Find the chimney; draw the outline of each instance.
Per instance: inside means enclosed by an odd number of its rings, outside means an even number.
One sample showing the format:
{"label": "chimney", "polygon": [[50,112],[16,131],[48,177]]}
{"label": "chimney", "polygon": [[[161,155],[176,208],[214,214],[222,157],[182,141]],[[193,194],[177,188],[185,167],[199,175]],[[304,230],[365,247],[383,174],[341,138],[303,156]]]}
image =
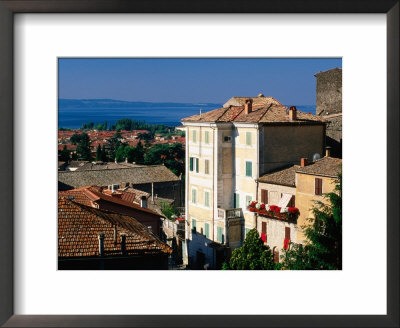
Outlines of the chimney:
{"label": "chimney", "polygon": [[125,255],[126,253],[126,235],[125,233],[121,233],[120,235],[121,243],[121,251],[122,255]]}
{"label": "chimney", "polygon": [[301,158],[300,165],[302,167],[303,167],[307,166],[308,162],[308,159],[306,158]]}
{"label": "chimney", "polygon": [[328,145],[325,149],[325,157],[330,157],[331,155],[331,147],[329,146]]}
{"label": "chimney", "polygon": [[292,121],[296,120],[297,118],[297,110],[295,106],[291,106],[289,109],[289,120]]}
{"label": "chimney", "polygon": [[146,196],[141,196],[140,203],[141,207],[143,208],[147,208],[147,201]]}
{"label": "chimney", "polygon": [[99,256],[104,256],[104,240],[105,234],[103,233],[98,233],[99,247]]}
{"label": "chimney", "polygon": [[248,98],[247,100],[246,98],[245,105],[245,113],[246,115],[252,112],[252,99]]}

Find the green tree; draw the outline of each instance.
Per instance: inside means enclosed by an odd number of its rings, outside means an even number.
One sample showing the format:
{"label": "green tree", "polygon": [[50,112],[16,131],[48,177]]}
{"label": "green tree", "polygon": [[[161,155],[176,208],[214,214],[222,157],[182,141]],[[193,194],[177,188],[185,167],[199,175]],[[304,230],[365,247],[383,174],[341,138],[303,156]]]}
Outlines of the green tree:
{"label": "green tree", "polygon": [[[243,246],[236,248],[233,252],[229,262],[229,268],[236,270],[273,270],[274,266],[273,255],[269,247],[264,244],[259,235],[256,229],[253,229],[248,232],[244,241]],[[224,268],[227,269],[226,265]]]}
{"label": "green tree", "polygon": [[176,210],[175,210],[173,206],[171,206],[168,202],[164,201],[160,201],[159,204],[161,211],[167,218],[171,220],[173,215],[177,215],[178,214]]}
{"label": "green tree", "polygon": [[306,242],[304,247],[292,243],[289,251],[285,251],[282,257],[284,269],[291,269],[340,270],[342,269],[342,179],[341,174],[339,174],[334,191],[323,195],[327,202],[316,202],[312,210],[314,218],[308,218],[309,224],[303,227],[304,233],[306,237]]}
{"label": "green tree", "polygon": [[60,152],[59,150],[59,160],[61,161],[68,162],[70,159],[70,151],[68,150],[66,145],[65,144],[63,148]]}
{"label": "green tree", "polygon": [[126,156],[125,152],[125,148],[128,146],[125,144],[120,144],[116,152],[115,159],[116,157],[117,162],[121,162],[125,161]]}
{"label": "green tree", "polygon": [[100,144],[98,144],[96,152],[96,161],[101,161],[102,157],[102,152]]}
{"label": "green tree", "polygon": [[109,141],[110,147],[109,156],[112,162],[116,157],[116,153],[118,149],[121,144],[122,135],[118,132],[117,132],[107,141]]}
{"label": "green tree", "polygon": [[89,136],[85,133],[82,133],[80,136],[80,140],[77,147],[76,151],[78,159],[81,160],[91,160],[90,140]]}
{"label": "green tree", "polygon": [[107,152],[105,148],[105,146],[103,143],[101,157],[101,161],[106,162],[108,161],[107,154]]}
{"label": "green tree", "polygon": [[139,141],[136,146],[135,149],[135,156],[133,161],[138,164],[144,164],[145,149],[144,148],[141,142],[142,141]]}

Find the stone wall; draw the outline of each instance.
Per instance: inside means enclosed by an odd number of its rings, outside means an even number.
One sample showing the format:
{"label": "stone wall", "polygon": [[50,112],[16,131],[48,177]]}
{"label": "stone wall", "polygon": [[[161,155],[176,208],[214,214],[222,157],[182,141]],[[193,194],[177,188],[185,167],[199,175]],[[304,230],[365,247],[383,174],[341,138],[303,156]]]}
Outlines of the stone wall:
{"label": "stone wall", "polygon": [[342,113],[342,69],[336,68],[324,72],[320,72],[314,75],[317,79],[316,94],[316,115],[328,115],[333,114]]}
{"label": "stone wall", "polygon": [[326,146],[330,146],[332,148],[331,152],[331,156],[341,158],[342,156],[342,69],[336,68],[323,72],[317,73],[315,76],[317,80],[316,95],[316,114],[322,116],[327,119],[326,136]]}

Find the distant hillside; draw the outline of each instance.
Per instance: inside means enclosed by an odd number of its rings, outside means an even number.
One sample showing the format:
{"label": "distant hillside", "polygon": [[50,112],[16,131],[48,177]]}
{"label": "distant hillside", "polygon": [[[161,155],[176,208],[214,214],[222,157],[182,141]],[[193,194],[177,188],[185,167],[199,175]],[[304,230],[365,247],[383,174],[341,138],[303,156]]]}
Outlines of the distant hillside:
{"label": "distant hillside", "polygon": [[92,109],[109,108],[147,108],[158,107],[156,108],[165,107],[183,108],[192,107],[213,107],[217,108],[221,107],[221,104],[207,103],[182,103],[164,102],[160,103],[152,102],[137,102],[125,101],[109,99],[59,99],[58,103],[59,109],[75,109],[80,108],[85,109],[94,108]]}

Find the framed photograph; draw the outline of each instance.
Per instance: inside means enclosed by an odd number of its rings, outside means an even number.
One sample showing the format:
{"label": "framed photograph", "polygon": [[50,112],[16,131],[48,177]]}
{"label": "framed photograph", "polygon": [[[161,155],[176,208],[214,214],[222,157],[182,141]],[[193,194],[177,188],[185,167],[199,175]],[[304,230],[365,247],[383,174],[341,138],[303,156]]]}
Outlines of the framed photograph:
{"label": "framed photograph", "polygon": [[91,1],[86,3],[65,1],[0,1],[1,127],[1,140],[4,156],[1,173],[0,265],[0,323],[5,326],[138,326],[252,326],[399,326],[398,259],[398,199],[399,143],[399,65],[399,1],[300,2],[290,1],[266,3],[244,2],[187,4],[182,2]]}

